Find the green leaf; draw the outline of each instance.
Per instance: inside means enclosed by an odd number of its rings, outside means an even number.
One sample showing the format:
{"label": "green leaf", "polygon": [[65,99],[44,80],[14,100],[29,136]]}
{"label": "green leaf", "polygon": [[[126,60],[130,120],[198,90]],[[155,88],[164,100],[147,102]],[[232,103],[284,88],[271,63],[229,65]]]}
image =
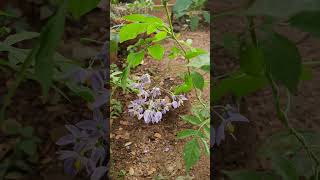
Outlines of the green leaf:
{"label": "green leaf", "polygon": [[224,33],[223,32],[222,39],[222,46],[230,53],[232,54],[230,55],[237,56],[237,58],[238,58],[240,46],[240,42],[241,42],[237,34],[232,33],[228,32]]}
{"label": "green leaf", "polygon": [[34,129],[31,127],[24,127],[26,128],[21,128],[20,130],[20,134],[24,137],[29,138],[33,136]]}
{"label": "green leaf", "polygon": [[264,54],[265,59],[268,70],[271,74],[274,79],[279,81],[292,92],[296,90],[300,79],[302,67],[301,61],[301,57],[297,48],[294,43],[290,41],[285,37],[279,34],[275,33],[269,38],[269,41],[263,44],[263,48]]}
{"label": "green leaf", "polygon": [[12,35],[9,36],[2,42],[10,46],[11,45],[15,44],[22,41],[32,39],[38,37],[39,37],[40,34],[36,32],[23,32],[19,33]]}
{"label": "green leaf", "polygon": [[37,146],[35,142],[31,139],[26,139],[28,140],[22,140],[18,145],[19,149],[26,153],[26,154],[30,156],[34,156],[37,152]]}
{"label": "green leaf", "polygon": [[170,60],[172,60],[179,56],[181,52],[181,50],[175,46],[173,47],[172,48],[168,56]]}
{"label": "green leaf", "polygon": [[203,144],[205,151],[206,154],[209,155],[210,155],[210,149],[208,144],[204,138],[200,138]]}
{"label": "green leaf", "polygon": [[207,54],[208,53],[204,50],[199,48],[195,48],[191,50],[186,52],[185,58],[187,59],[191,59],[197,57],[201,55]]}
{"label": "green leaf", "polygon": [[282,156],[277,155],[273,155],[271,162],[272,162],[273,169],[281,176],[283,180],[299,180],[299,176],[297,174],[296,170],[294,166],[289,160]]}
{"label": "green leaf", "polygon": [[176,94],[187,93],[191,91],[193,86],[192,81],[192,77],[187,74],[185,74],[184,83],[181,85],[175,88],[174,94]]}
{"label": "green leaf", "polygon": [[2,10],[0,10],[0,18],[1,16],[12,17],[17,17],[13,15],[6,12]]}
{"label": "green leaf", "polygon": [[268,80],[264,77],[255,77],[239,73],[241,74],[236,74],[232,76],[222,80],[216,85],[215,85],[211,91],[212,95],[212,97],[211,95],[213,101],[217,101],[225,95],[228,94],[232,94],[236,96],[236,97],[240,97],[245,96],[258,90],[268,85]]}
{"label": "green leaf", "polygon": [[159,44],[155,44],[155,45],[148,47],[148,51],[149,53],[154,59],[158,60],[162,60],[164,56],[164,52],[165,50],[163,46]]}
{"label": "green leaf", "polygon": [[305,1],[299,0],[280,0],[282,1],[276,0],[256,0],[252,5],[247,11],[248,16],[249,15],[265,15],[275,17],[280,17],[284,18],[285,17],[289,17],[303,11],[315,11],[320,9],[320,1],[316,0],[309,0]]}
{"label": "green leaf", "polygon": [[311,80],[313,76],[312,69],[306,65],[303,65],[302,67],[302,71],[300,79],[303,80]]}
{"label": "green leaf", "polygon": [[167,36],[167,32],[165,31],[161,31],[157,33],[154,38],[153,42],[156,42],[164,40]]}
{"label": "green leaf", "polygon": [[196,31],[197,27],[198,29],[199,23],[199,17],[197,16],[192,16],[190,20],[190,26],[192,31]]}
{"label": "green leaf", "polygon": [[[210,125],[206,126],[204,126],[204,129],[205,131],[204,130],[206,138],[210,139]],[[208,126],[209,126],[209,127],[208,128]]]}
{"label": "green leaf", "polygon": [[149,35],[157,31],[157,29],[158,25],[156,24],[149,24],[147,28],[147,35]]}
{"label": "green leaf", "polygon": [[193,84],[195,87],[195,88],[201,89],[199,90],[203,90],[204,86],[204,80],[203,76],[199,73],[195,71],[194,70],[191,74]]}
{"label": "green leaf", "polygon": [[310,33],[314,35],[315,36],[320,37],[320,22],[316,19],[320,19],[320,11],[315,11],[317,12],[303,12],[296,15],[292,17],[289,21],[290,25],[291,25],[298,28],[302,30]]}
{"label": "green leaf", "polygon": [[264,58],[263,51],[259,48],[258,48],[253,45],[242,45],[240,52],[240,67],[242,70],[244,72],[249,75],[255,76],[259,76],[263,75],[264,67]]}
{"label": "green leaf", "polygon": [[162,19],[159,18],[155,16],[139,14],[133,14],[125,16],[124,15],[123,19],[134,22],[140,22],[147,23],[156,24],[160,25],[164,23],[163,22]]}
{"label": "green leaf", "polygon": [[20,123],[13,119],[11,119],[4,121],[4,123],[2,125],[1,130],[6,133],[10,135],[17,135],[22,127],[22,125]]}
{"label": "green leaf", "polygon": [[124,89],[126,89],[128,80],[128,78],[130,71],[130,66],[127,66],[124,70],[121,75],[121,87]]}
{"label": "green leaf", "polygon": [[206,23],[210,23],[210,13],[207,11],[203,11],[203,16],[205,20]]}
{"label": "green leaf", "polygon": [[89,12],[95,8],[96,8],[100,1],[101,0],[69,0],[68,7],[69,11],[71,12],[74,17],[78,19],[79,18],[85,14]]}
{"label": "green leaf", "polygon": [[201,120],[200,118],[195,116],[189,115],[184,115],[180,116],[183,120],[194,125],[200,125],[202,121]]}
{"label": "green leaf", "polygon": [[[258,150],[258,155],[264,158],[272,159],[272,156],[276,155],[289,156],[292,163],[294,165],[297,172],[300,176],[310,177],[313,173],[313,172],[311,167],[315,164],[309,158],[308,154],[306,152],[302,151],[303,147],[299,141],[297,140],[295,136],[291,134],[288,130],[277,132],[266,139],[262,146]],[[309,144],[313,147],[320,147],[320,135],[318,132],[308,131],[298,131],[304,138],[308,144]],[[320,151],[313,148],[314,152],[320,152]],[[319,153],[316,154],[319,155]]]}
{"label": "green leaf", "polygon": [[183,139],[188,137],[197,135],[198,132],[192,129],[185,129],[187,130],[183,130],[177,133],[177,135],[176,135],[178,139]]}
{"label": "green leaf", "polygon": [[192,5],[193,1],[194,0],[176,0],[176,2],[173,8],[173,14],[174,12],[177,18],[178,18],[184,15],[186,10]]}
{"label": "green leaf", "polygon": [[143,59],[145,54],[144,51],[139,51],[141,52],[132,52],[128,55],[127,59],[128,65],[129,63],[130,68],[134,68],[139,65],[140,65]]}
{"label": "green leaf", "polygon": [[135,39],[138,35],[143,33],[146,32],[148,25],[149,24],[143,23],[133,23],[123,26],[120,30],[119,35],[120,39],[120,43],[121,43],[128,40]]}
{"label": "green leaf", "polygon": [[259,172],[252,170],[238,170],[234,171],[223,171],[224,174],[231,180],[272,180],[277,179],[277,175],[276,177],[274,174],[263,172]]}
{"label": "green leaf", "polygon": [[43,90],[43,94],[46,96],[52,83],[54,63],[53,62],[53,57],[55,50],[59,43],[64,31],[65,18],[66,8],[64,4],[62,4],[57,13],[50,19],[41,32],[40,39],[40,43],[39,48],[35,56],[35,73],[38,79],[41,84]]}
{"label": "green leaf", "polygon": [[198,68],[201,68],[205,66],[206,67],[210,67],[210,56],[207,54],[202,54],[204,55],[200,55],[192,59],[191,59],[190,63],[187,64],[187,66]]}
{"label": "green leaf", "polygon": [[83,86],[77,85],[73,83],[67,83],[68,88],[72,91],[77,95],[84,99],[85,101],[89,102],[93,102],[94,100],[94,94],[90,88]]}
{"label": "green leaf", "polygon": [[198,142],[196,138],[194,138],[194,139],[185,144],[184,149],[184,159],[186,167],[187,174],[188,173],[190,172],[190,168],[196,164],[199,161],[200,157],[200,147]]}

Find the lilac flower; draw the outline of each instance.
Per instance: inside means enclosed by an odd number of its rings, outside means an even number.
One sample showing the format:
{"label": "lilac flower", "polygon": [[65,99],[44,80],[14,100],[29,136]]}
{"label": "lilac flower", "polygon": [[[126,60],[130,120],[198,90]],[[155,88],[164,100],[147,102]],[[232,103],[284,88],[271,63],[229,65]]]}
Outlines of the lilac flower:
{"label": "lilac flower", "polygon": [[226,113],[227,118],[223,120],[223,121],[218,128],[216,134],[216,141],[217,145],[220,145],[221,141],[225,139],[225,130],[226,126],[227,126],[233,122],[249,122],[249,120],[240,114],[235,112],[229,111],[228,110],[227,115]]}
{"label": "lilac flower", "polygon": [[100,162],[102,163],[104,160],[106,156],[106,153],[104,148],[102,147],[94,147],[92,150],[90,158],[91,167],[96,167],[96,165]]}
{"label": "lilac flower", "polygon": [[140,79],[139,79],[142,84],[146,84],[151,83],[150,75],[149,74],[145,74],[141,76]]}
{"label": "lilac flower", "polygon": [[144,88],[143,84],[139,83],[132,83],[131,87],[132,86],[134,88],[139,89],[137,90],[142,91]]}
{"label": "lilac flower", "polygon": [[78,171],[84,167],[86,167],[88,163],[88,158],[85,157],[80,155],[78,152],[74,151],[60,150],[62,151],[58,151],[59,156],[58,159],[60,160],[64,160],[64,168],[65,172],[71,175],[76,175]]}
{"label": "lilac flower", "polygon": [[107,67],[107,50],[108,42],[106,42],[101,53],[94,59],[103,59],[103,62],[106,68],[92,69],[84,69],[78,66],[64,76],[73,82],[71,83],[79,84],[88,83],[94,94],[94,101],[89,103],[89,107],[93,112],[93,120],[86,120],[79,122],[75,125],[66,125],[66,127],[71,134],[61,137],[55,144],[69,148],[73,150],[61,150],[57,152],[59,155],[59,159],[64,161],[64,168],[65,172],[73,176],[75,176],[81,169],[86,169],[87,173],[91,180],[100,180],[107,171],[107,165],[108,163],[106,158],[109,147],[107,147],[108,138],[107,136],[108,126],[107,119],[103,118],[100,107],[107,103],[110,93],[104,86],[108,80],[109,69]]}
{"label": "lilac flower", "polygon": [[153,123],[157,123],[161,121],[162,117],[162,113],[160,112],[156,112],[154,115],[153,119]]}
{"label": "lilac flower", "polygon": [[97,139],[101,137],[103,137],[105,138],[108,127],[107,127],[108,125],[107,120],[103,118],[103,116],[99,109],[97,109],[93,111],[93,120],[87,120],[81,121],[76,124],[76,126],[84,130],[87,130],[91,132],[91,138],[95,138]]}
{"label": "lilac flower", "polygon": [[172,107],[175,109],[179,107],[178,102],[177,101],[173,101],[172,103]]}
{"label": "lilac flower", "polygon": [[85,146],[85,142],[81,141],[81,139],[83,139],[88,138],[88,134],[84,131],[82,131],[75,126],[71,125],[67,125],[65,126],[71,133],[71,134],[61,137],[56,143],[56,144],[61,146],[65,145],[72,144],[74,145],[74,149],[78,151],[80,151]]}
{"label": "lilac flower", "polygon": [[94,169],[92,174],[90,178],[90,180],[100,180],[104,175],[107,171],[107,167],[105,166],[101,166],[99,167],[98,167]]}
{"label": "lilac flower", "polygon": [[90,79],[91,81],[91,86],[94,91],[98,91],[104,88],[105,80],[104,76],[105,76],[103,71],[99,70],[97,70],[92,72],[91,73]]}
{"label": "lilac flower", "polygon": [[159,123],[163,117],[163,115],[167,113],[170,109],[171,106],[175,109],[183,105],[183,101],[185,101],[188,99],[183,95],[173,95],[172,98],[172,103],[168,102],[164,99],[160,99],[161,93],[160,88],[154,86],[151,90],[145,89],[145,84],[150,83],[151,83],[150,76],[151,75],[145,74],[139,78],[139,83],[133,83],[132,86],[133,87],[139,90],[139,91],[138,95],[139,99],[132,101],[128,108],[129,115],[134,117],[135,116],[139,119],[143,118],[145,123]]}
{"label": "lilac flower", "polygon": [[69,70],[68,71],[63,77],[63,79],[68,79],[77,84],[78,83],[83,83],[87,80],[89,75],[90,75],[90,72],[87,70],[81,67],[76,66]]}
{"label": "lilac flower", "polygon": [[108,56],[109,52],[108,54],[109,46],[109,41],[106,41],[103,46],[100,52],[95,58],[98,59],[102,59],[105,66],[107,67],[108,65]]}
{"label": "lilac flower", "polygon": [[154,87],[151,92],[153,98],[157,98],[156,97],[161,95],[161,93],[160,88]]}
{"label": "lilac flower", "polygon": [[110,93],[107,89],[103,89],[100,91],[95,93],[94,101],[88,105],[91,110],[97,109],[98,108],[102,106],[108,102]]}
{"label": "lilac flower", "polygon": [[147,109],[144,113],[144,122],[146,123],[150,123],[152,121],[153,111],[152,111],[148,109],[148,111]]}
{"label": "lilac flower", "polygon": [[175,109],[181,106],[182,104],[183,106],[183,101],[185,101],[188,99],[183,95],[173,95],[172,97],[173,101],[172,103],[172,107]]}

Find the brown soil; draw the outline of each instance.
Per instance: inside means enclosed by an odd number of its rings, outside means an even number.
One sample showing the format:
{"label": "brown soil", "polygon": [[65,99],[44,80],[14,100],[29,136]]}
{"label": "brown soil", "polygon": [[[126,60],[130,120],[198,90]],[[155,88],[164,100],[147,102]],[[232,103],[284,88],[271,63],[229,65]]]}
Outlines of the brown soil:
{"label": "brown soil", "polygon": [[[250,120],[249,124],[236,124],[236,131],[235,135],[237,139],[236,142],[231,136],[227,136],[226,140],[219,147],[215,147],[214,154],[211,158],[214,162],[214,175],[219,179],[224,179],[220,170],[238,170],[247,168],[259,170],[267,168],[266,164],[258,158],[256,152],[257,150],[267,137],[280,130],[284,130],[284,126],[279,121],[276,116],[272,94],[270,88],[265,89],[245,97],[245,111],[242,113]],[[320,84],[318,83],[320,79],[320,66],[313,66],[313,80],[302,82],[299,87],[297,95],[293,97],[291,110],[289,114],[289,118],[295,128],[302,129],[310,129],[320,131],[320,113],[319,108],[320,90]],[[230,17],[219,18],[214,21],[213,34],[215,40],[214,47],[214,64],[216,64],[216,76],[230,72],[238,65],[237,60],[228,52],[219,45],[222,41],[222,34],[227,32],[236,33],[241,33],[245,27],[245,19],[234,16]],[[293,41],[297,43],[298,47],[303,59],[318,59],[320,55],[319,51],[320,45],[319,39],[309,38],[305,38],[306,33],[297,30],[283,25],[276,28],[278,31],[286,36]],[[234,3],[219,1],[212,2],[215,14],[239,7],[239,2]],[[285,94],[284,92],[282,101],[285,102]]]}
{"label": "brown soil", "polygon": [[[163,177],[166,179],[175,179],[179,176],[184,176],[186,175],[183,157],[183,147],[187,140],[177,140],[175,136],[177,132],[187,128],[193,128],[189,125],[180,120],[179,115],[190,113],[190,104],[195,102],[192,92],[188,97],[190,101],[181,108],[177,110],[173,111],[166,115],[164,120],[158,124],[150,125],[144,124],[142,120],[138,120],[129,116],[126,111],[119,118],[114,120],[111,128],[111,150],[112,172],[111,176],[116,179],[121,179],[118,175],[121,170],[128,172],[123,179],[137,180],[158,178]],[[177,76],[186,71],[183,58],[170,61],[166,58],[160,62],[149,59],[144,60],[144,64],[140,66],[131,74],[140,75],[146,73],[150,74],[155,84],[159,84],[168,89],[178,84],[181,79]],[[210,35],[208,30],[204,31],[200,30],[195,32],[183,32],[181,33],[184,40],[189,39],[193,39],[193,46],[205,49],[210,51],[209,38]],[[190,174],[194,179],[201,180],[210,179],[210,162],[208,157],[203,155],[198,164],[192,169]],[[124,95],[119,92],[116,99],[120,99],[125,110],[127,110],[127,106],[136,96],[131,94]],[[173,46],[172,42],[165,42],[165,48],[168,49]],[[209,95],[209,88],[207,87],[204,94],[208,100]],[[125,147],[126,143],[131,144]]]}

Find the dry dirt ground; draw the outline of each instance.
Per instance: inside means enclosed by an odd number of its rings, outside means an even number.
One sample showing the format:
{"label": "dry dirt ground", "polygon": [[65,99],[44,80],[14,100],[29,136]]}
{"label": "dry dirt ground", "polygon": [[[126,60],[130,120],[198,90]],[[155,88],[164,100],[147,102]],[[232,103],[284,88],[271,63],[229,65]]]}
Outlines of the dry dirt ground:
{"label": "dry dirt ground", "polygon": [[[175,136],[177,132],[187,128],[193,128],[189,124],[185,124],[178,116],[189,113],[190,109],[190,103],[196,102],[192,92],[188,97],[189,101],[180,109],[173,111],[166,115],[164,120],[158,124],[151,125],[144,124],[142,120],[138,120],[129,116],[127,112],[122,113],[120,117],[114,120],[111,129],[111,172],[111,176],[116,179],[120,179],[119,172],[127,172],[123,179],[137,180],[162,178],[169,179],[175,179],[179,176],[186,176],[185,167],[183,157],[183,147],[186,142],[185,140],[177,140]],[[138,76],[148,72],[151,76],[151,80],[167,89],[181,82],[180,74],[187,70],[183,67],[184,59],[178,59],[170,61],[166,58],[160,62],[149,59],[143,61],[145,62],[132,73]],[[209,40],[210,36],[208,29],[192,32],[181,32],[182,39],[192,39],[194,47],[202,48],[208,51],[210,50],[210,44]],[[191,171],[191,176],[198,180],[205,180],[210,179],[210,161],[209,157],[204,155],[199,162]],[[119,91],[117,97],[120,98],[126,112],[127,106],[136,96],[131,94],[124,95]],[[207,100],[209,100],[209,85],[207,85],[204,95]],[[165,42],[165,48],[168,49],[173,46],[172,42]],[[209,75],[206,78],[209,84]]]}
{"label": "dry dirt ground", "polygon": [[[228,136],[226,140],[220,147],[216,147],[213,155],[215,175],[218,179],[222,179],[221,170],[237,170],[246,168],[253,169],[262,169],[266,168],[263,162],[257,158],[256,151],[268,136],[273,133],[284,129],[276,116],[274,105],[272,99],[271,89],[266,88],[245,98],[246,109],[244,115],[250,120],[250,124],[240,124],[236,126],[236,142],[232,137]],[[310,129],[320,131],[320,112],[319,108],[320,104],[320,83],[320,66],[312,66],[313,76],[312,80],[302,82],[299,87],[298,93],[293,97],[291,110],[289,115],[289,119],[296,128],[303,129]],[[212,29],[213,35],[213,44],[215,47],[213,50],[217,74],[221,75],[229,72],[237,66],[237,59],[231,56],[230,53],[221,47],[222,39],[224,33],[241,33],[245,27],[245,19],[234,16],[214,20]],[[311,37],[305,38],[306,33],[283,25],[276,28],[279,32],[288,37],[292,41],[297,42],[298,48],[304,60],[316,60],[320,58],[320,40]],[[230,3],[220,0],[212,3],[215,13],[223,12],[229,10],[239,7],[239,2]],[[284,103],[286,95],[283,92],[282,100]]]}

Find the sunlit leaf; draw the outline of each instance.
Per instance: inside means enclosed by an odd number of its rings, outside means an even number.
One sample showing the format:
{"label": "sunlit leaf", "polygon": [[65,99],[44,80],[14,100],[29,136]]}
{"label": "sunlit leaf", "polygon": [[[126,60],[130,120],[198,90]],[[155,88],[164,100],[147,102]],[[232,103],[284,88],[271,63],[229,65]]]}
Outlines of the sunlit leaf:
{"label": "sunlit leaf", "polygon": [[195,71],[194,71],[190,73],[192,74],[191,75],[193,83],[193,84],[195,87],[196,88],[201,89],[199,90],[203,90],[204,86],[204,77],[199,73]]}
{"label": "sunlit leaf", "polygon": [[154,44],[156,45],[153,45],[149,47],[148,46],[148,51],[151,56],[155,59],[158,60],[162,60],[164,56],[164,52],[165,50],[163,46],[159,44]]}
{"label": "sunlit leaf", "polygon": [[194,125],[200,125],[202,121],[201,120],[200,118],[195,116],[189,115],[184,115],[180,116],[183,120]]}
{"label": "sunlit leaf", "polygon": [[189,172],[191,167],[194,165],[199,161],[200,157],[200,147],[198,142],[196,138],[194,138],[194,139],[186,143],[184,147],[184,155],[183,155],[185,162],[187,172]]}

